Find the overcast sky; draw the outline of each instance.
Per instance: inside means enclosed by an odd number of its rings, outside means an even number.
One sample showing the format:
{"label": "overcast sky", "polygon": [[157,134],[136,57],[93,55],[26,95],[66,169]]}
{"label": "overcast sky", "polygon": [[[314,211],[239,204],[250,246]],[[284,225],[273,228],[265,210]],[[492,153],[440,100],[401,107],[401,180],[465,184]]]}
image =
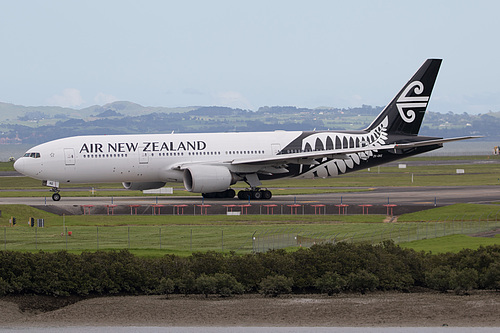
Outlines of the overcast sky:
{"label": "overcast sky", "polygon": [[225,106],[256,110],[262,106],[292,105],[299,107],[354,107],[363,105],[384,106],[427,58],[444,58],[429,107],[431,111],[463,113],[483,113],[500,110],[499,59],[500,1],[314,1],[259,1],[188,1],[107,1],[101,0],[69,1],[14,1],[0,0],[0,101],[28,106],[55,105],[78,108],[120,100],[132,101],[145,106]]}

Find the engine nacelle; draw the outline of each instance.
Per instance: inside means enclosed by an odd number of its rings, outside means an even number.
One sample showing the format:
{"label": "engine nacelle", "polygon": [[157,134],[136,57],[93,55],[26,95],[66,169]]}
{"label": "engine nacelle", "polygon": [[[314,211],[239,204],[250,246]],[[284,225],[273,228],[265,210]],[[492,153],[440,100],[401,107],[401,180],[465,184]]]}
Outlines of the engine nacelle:
{"label": "engine nacelle", "polygon": [[183,179],[184,185],[187,190],[191,192],[200,193],[221,192],[227,190],[230,185],[236,183],[236,180],[227,167],[222,166],[200,165],[193,165],[188,167],[184,170]]}
{"label": "engine nacelle", "polygon": [[130,190],[138,190],[143,191],[141,190],[157,189],[162,187],[166,185],[166,182],[123,182],[122,184],[125,189]]}

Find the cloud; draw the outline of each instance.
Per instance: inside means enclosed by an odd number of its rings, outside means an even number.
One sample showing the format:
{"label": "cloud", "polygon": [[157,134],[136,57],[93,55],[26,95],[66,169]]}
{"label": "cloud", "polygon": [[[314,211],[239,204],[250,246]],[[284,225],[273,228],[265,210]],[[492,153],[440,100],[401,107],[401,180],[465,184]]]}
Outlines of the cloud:
{"label": "cloud", "polygon": [[252,109],[251,103],[244,97],[241,93],[232,91],[226,91],[224,92],[219,92],[214,95],[215,100],[217,105],[229,107],[234,108],[248,109]]}
{"label": "cloud", "polygon": [[67,88],[63,90],[62,94],[58,95],[57,94],[47,99],[47,104],[64,107],[76,107],[82,105],[84,101],[79,90],[72,88]]}
{"label": "cloud", "polygon": [[203,91],[202,93],[200,90],[193,88],[185,88],[182,92],[183,94],[190,95],[203,95]]}
{"label": "cloud", "polygon": [[115,96],[107,94],[100,92],[94,98],[94,102],[98,105],[103,105],[108,104],[114,102],[118,100]]}

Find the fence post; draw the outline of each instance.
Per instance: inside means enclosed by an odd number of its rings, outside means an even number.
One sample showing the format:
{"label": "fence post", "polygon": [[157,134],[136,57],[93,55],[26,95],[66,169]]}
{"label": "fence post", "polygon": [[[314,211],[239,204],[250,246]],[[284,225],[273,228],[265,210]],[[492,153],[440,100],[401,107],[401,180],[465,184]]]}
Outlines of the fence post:
{"label": "fence post", "polygon": [[252,235],[252,250],[255,254],[255,233],[258,231],[254,231],[254,233]]}

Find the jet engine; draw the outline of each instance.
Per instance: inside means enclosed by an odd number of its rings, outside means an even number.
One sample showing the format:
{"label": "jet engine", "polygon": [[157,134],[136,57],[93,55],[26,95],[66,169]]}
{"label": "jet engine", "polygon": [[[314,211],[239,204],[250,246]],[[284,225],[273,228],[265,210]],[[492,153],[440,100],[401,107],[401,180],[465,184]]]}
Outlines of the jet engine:
{"label": "jet engine", "polygon": [[162,187],[165,186],[166,182],[123,182],[122,184],[125,189],[130,190],[138,190],[143,191],[141,190],[157,189]]}
{"label": "jet engine", "polygon": [[226,167],[222,166],[202,165],[194,165],[187,167],[184,171],[183,178],[184,186],[189,192],[202,193],[221,192],[227,190],[230,185],[234,184],[237,180]]}

